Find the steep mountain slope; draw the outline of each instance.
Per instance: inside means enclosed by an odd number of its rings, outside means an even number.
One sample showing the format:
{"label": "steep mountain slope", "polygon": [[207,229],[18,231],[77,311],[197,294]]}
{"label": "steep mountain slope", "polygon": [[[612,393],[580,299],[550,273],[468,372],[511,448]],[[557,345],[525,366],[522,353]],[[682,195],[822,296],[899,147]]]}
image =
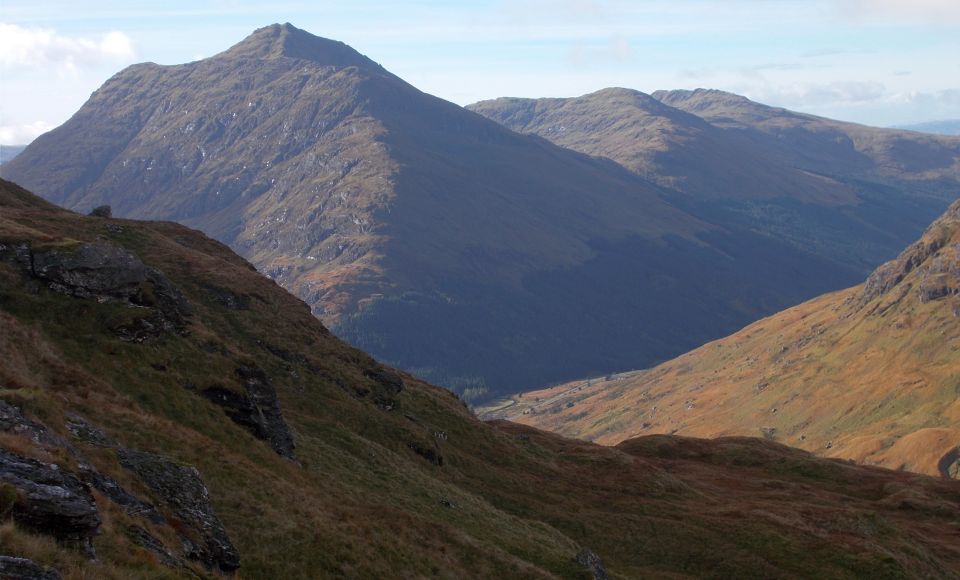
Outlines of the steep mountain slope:
{"label": "steep mountain slope", "polygon": [[611,159],[677,193],[673,200],[694,215],[713,223],[745,227],[836,262],[863,275],[894,255],[960,194],[960,140],[842,123],[762,105],[736,95],[715,91],[660,91],[651,96],[628,89],[605,89],[576,99],[500,99],[478,103],[467,107],[518,131],[537,134],[565,147]]}
{"label": "steep mountain slope", "polygon": [[450,393],[393,371],[331,336],[304,305],[217,242],[179,225],[79,216],[40,201],[11,183],[0,181],[0,503],[0,575],[54,567],[67,579],[208,576],[237,569],[246,578],[367,577],[694,577],[708,575],[731,577],[955,577],[960,570],[956,514],[960,506],[958,483],[827,460],[760,439],[699,440],[675,437],[644,437],[609,449],[506,423],[482,424]]}
{"label": "steep mountain slope", "polygon": [[[419,91],[344,44],[318,38],[286,24],[260,29],[226,53],[179,66],[135,65],[114,76],[64,125],[38,139],[2,173],[54,202],[84,211],[108,203],[119,216],[179,221],[223,241],[303,300],[340,336],[387,361],[463,392],[503,389],[518,383],[536,385],[663,360],[796,302],[860,279],[851,270],[736,226],[718,228],[665,202],[662,190],[612,162],[579,154],[536,137],[519,135],[483,117]],[[697,290],[707,281],[712,292]]]}
{"label": "steep mountain slope", "polygon": [[13,159],[21,152],[25,149],[26,145],[0,145],[0,165]]}
{"label": "steep mountain slope", "polygon": [[645,433],[674,433],[693,436],[760,435],[827,456],[848,458],[867,463],[953,477],[960,476],[960,202],[956,202],[896,259],[878,268],[863,285],[815,299],[760,321],[727,338],[716,341],[652,369],[569,384],[516,397],[517,404],[493,413],[564,434],[611,444]]}

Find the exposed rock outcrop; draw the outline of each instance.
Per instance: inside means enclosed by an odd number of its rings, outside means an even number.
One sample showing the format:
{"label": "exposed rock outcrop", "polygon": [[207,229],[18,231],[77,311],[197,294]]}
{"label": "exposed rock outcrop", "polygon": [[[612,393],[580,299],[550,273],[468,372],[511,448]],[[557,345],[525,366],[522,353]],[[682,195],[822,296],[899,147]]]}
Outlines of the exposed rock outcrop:
{"label": "exposed rock outcrop", "polygon": [[[403,379],[395,372],[386,368],[379,366],[373,369],[365,371],[365,376],[373,381],[374,387],[371,394],[374,401],[381,409],[390,410],[396,406],[396,397],[403,391],[404,387]],[[369,394],[361,392],[361,395]]]}
{"label": "exposed rock outcrop", "polygon": [[91,210],[88,215],[92,217],[108,218],[112,218],[112,209],[110,205],[100,205]]}
{"label": "exposed rock outcrop", "polygon": [[606,572],[601,559],[595,553],[588,549],[584,548],[575,556],[575,561],[582,566],[587,569],[595,580],[607,580],[608,576]]}
{"label": "exposed rock outcrop", "polygon": [[413,441],[407,443],[408,448],[421,457],[431,463],[439,467],[444,466],[444,458],[438,449],[432,446],[422,444],[419,442]]}
{"label": "exposed rock outcrop", "polygon": [[145,548],[156,556],[161,563],[167,566],[176,568],[180,567],[180,563],[177,559],[166,547],[162,542],[151,534],[141,526],[134,525],[127,528],[127,536],[136,544]]}
{"label": "exposed rock outcrop", "polygon": [[956,239],[960,230],[960,202],[955,202],[943,215],[931,224],[920,240],[910,245],[895,259],[880,266],[868,277],[861,292],[854,303],[858,309],[901,284],[913,271],[918,271],[920,279],[917,290],[922,303],[952,295],[960,294],[960,247]]}
{"label": "exposed rock outcrop", "polygon": [[101,523],[94,498],[82,481],[75,475],[53,464],[47,464],[0,449],[0,482],[13,487],[18,494],[11,512],[15,522],[26,528],[53,536],[66,545],[80,549],[90,556],[94,556],[92,540],[97,533]]}
{"label": "exposed rock outcrop", "polygon": [[147,266],[138,258],[127,250],[107,244],[82,244],[78,246],[37,248],[23,243],[14,245],[0,244],[0,260],[17,264],[25,275],[46,285],[50,290],[78,298],[95,300],[99,302],[117,302],[148,309],[149,315],[113,330],[125,341],[140,342],[158,336],[165,331],[186,334],[187,318],[192,314],[192,308],[186,299],[164,274]]}
{"label": "exposed rock outcrop", "polygon": [[241,366],[236,369],[236,375],[246,394],[220,386],[212,386],[201,391],[204,397],[222,407],[230,419],[245,428],[258,438],[268,442],[277,454],[294,459],[294,441],[287,425],[283,418],[275,389],[264,372],[259,368],[251,366]]}
{"label": "exposed rock outcrop", "polygon": [[859,304],[863,305],[888,292],[903,281],[907,275],[920,265],[940,248],[938,244],[921,241],[910,246],[896,259],[880,266],[869,276],[859,297]]}
{"label": "exposed rock outcrop", "polygon": [[165,521],[163,517],[153,505],[135,496],[128,491],[114,479],[100,473],[88,464],[81,464],[78,477],[104,495],[130,515],[144,518],[156,524],[161,524]]}
{"label": "exposed rock outcrop", "polygon": [[[79,467],[76,477],[85,484],[96,489],[131,515],[145,518],[155,523],[163,523],[163,518],[153,505],[138,498],[126,490],[115,480],[98,472],[92,465],[88,463],[82,454],[68,442],[42,424],[25,417],[19,408],[0,399],[0,431],[27,435],[34,444],[49,449],[61,449],[80,461]],[[102,447],[114,447],[115,443],[109,437],[78,415],[70,415],[67,421],[67,429],[81,442]],[[53,466],[55,470],[60,470],[60,466]]]}
{"label": "exposed rock outcrop", "polygon": [[177,464],[159,455],[130,449],[119,449],[118,454],[121,464],[138,475],[142,480],[172,512],[188,531],[184,538],[186,556],[212,569],[217,568],[225,572],[236,570],[240,565],[240,555],[231,542],[224,527],[210,505],[209,492],[196,468]]}
{"label": "exposed rock outcrop", "polygon": [[98,428],[94,426],[78,415],[72,414],[67,416],[66,426],[68,431],[81,442],[98,447],[112,447],[116,446],[115,442]]}
{"label": "exposed rock outcrop", "polygon": [[938,469],[942,477],[949,479],[956,479],[960,480],[960,445],[942,456],[938,463]]}
{"label": "exposed rock outcrop", "polygon": [[7,580],[59,580],[63,577],[57,571],[51,568],[44,567],[29,559],[4,555],[0,555],[0,578]]}
{"label": "exposed rock outcrop", "polygon": [[0,398],[0,432],[5,432],[26,435],[34,444],[49,448],[63,448],[70,449],[68,442],[45,426],[24,416],[19,408],[5,401]]}

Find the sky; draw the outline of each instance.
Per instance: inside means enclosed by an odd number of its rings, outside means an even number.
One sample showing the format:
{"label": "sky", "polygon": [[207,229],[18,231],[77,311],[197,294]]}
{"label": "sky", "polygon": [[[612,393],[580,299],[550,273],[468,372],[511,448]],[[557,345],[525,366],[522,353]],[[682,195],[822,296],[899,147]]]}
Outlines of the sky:
{"label": "sky", "polygon": [[538,97],[572,97],[615,85],[640,90],[714,88],[739,93],[764,103],[870,125],[889,126],[960,117],[960,0],[379,0],[324,1],[164,0],[0,0],[0,144],[23,144],[67,120],[104,81],[127,65],[147,61],[171,65],[209,57],[244,39],[254,29],[276,22],[288,22],[316,35],[343,41],[420,89],[459,104],[503,96]]}

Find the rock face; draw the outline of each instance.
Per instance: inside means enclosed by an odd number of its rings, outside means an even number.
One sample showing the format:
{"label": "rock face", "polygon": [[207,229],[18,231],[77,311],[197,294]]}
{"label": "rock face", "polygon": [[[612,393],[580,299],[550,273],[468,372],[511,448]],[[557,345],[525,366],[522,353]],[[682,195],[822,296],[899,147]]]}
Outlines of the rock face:
{"label": "rock face", "polygon": [[[91,540],[100,525],[96,503],[88,488],[94,488],[130,515],[158,525],[181,524],[174,526],[184,543],[184,555],[209,567],[231,572],[239,566],[239,556],[209,504],[208,491],[195,468],[177,465],[160,456],[121,447],[101,430],[77,414],[68,414],[66,425],[68,431],[81,443],[97,447],[117,449],[121,464],[136,473],[174,513],[176,522],[168,522],[155,506],[131,493],[116,480],[99,472],[78,449],[39,422],[26,418],[18,407],[0,400],[0,431],[25,435],[35,444],[49,450],[64,450],[80,464],[75,474],[59,466],[24,458],[0,448],[0,484],[13,488],[13,507],[9,508],[15,520],[24,527],[52,536],[93,556]],[[141,526],[134,525],[127,534],[139,545],[155,553],[163,564],[178,568],[183,566],[165,545]]]}
{"label": "rock face", "polygon": [[392,410],[396,405],[396,397],[403,391],[404,387],[403,379],[399,375],[394,372],[382,367],[378,367],[364,373],[366,377],[372,380],[374,384],[374,388],[372,393],[359,393],[362,395],[371,395],[373,399],[379,407],[385,410]]}
{"label": "rock face", "polygon": [[69,448],[69,444],[57,434],[52,432],[45,426],[24,416],[19,408],[5,401],[0,398],[0,432],[4,432],[25,435],[29,437],[33,443],[47,447],[58,447]]}
{"label": "rock face", "polygon": [[163,543],[141,526],[134,525],[127,528],[127,535],[134,543],[145,548],[156,555],[160,562],[169,567],[180,567],[180,563],[176,558],[166,547]]}
{"label": "rock face", "polygon": [[575,560],[577,563],[586,568],[595,580],[607,580],[608,576],[605,570],[601,558],[589,549],[584,548],[576,555]]}
{"label": "rock face", "polygon": [[26,528],[54,536],[67,545],[78,548],[92,557],[94,553],[92,541],[101,524],[95,501],[90,492],[77,476],[52,464],[47,464],[0,449],[0,483],[9,485],[16,489],[19,497],[13,507],[12,514],[15,521]]}
{"label": "rock face", "polygon": [[108,476],[102,474],[87,464],[81,464],[78,477],[103,494],[130,515],[144,518],[156,524],[162,524],[165,520],[153,505],[135,496],[129,492],[116,481]]}
{"label": "rock face", "polygon": [[129,339],[139,341],[146,335],[155,335],[163,330],[183,332],[191,309],[185,298],[162,273],[146,266],[135,256],[123,249],[114,246],[85,244],[73,251],[49,250],[32,252],[33,275],[48,283],[51,289],[80,298],[90,298],[100,300],[114,300],[154,309],[157,315],[138,329],[130,329]]}
{"label": "rock face", "polygon": [[930,225],[924,233],[921,239],[907,247],[897,258],[878,267],[867,279],[855,302],[857,308],[862,307],[880,296],[888,293],[898,286],[912,273],[917,270],[918,283],[916,289],[922,302],[935,300],[960,293],[960,202],[954,202],[944,214]]}
{"label": "rock face", "polygon": [[62,577],[56,570],[43,567],[29,559],[0,555],[0,578],[7,580],[60,580]]}
{"label": "rock face", "polygon": [[120,338],[128,341],[139,342],[158,336],[166,330],[182,334],[186,332],[187,320],[193,310],[183,295],[161,272],[149,267],[127,250],[107,244],[83,244],[77,247],[63,248],[34,248],[27,244],[12,246],[0,244],[0,260],[16,263],[26,275],[46,285],[50,290],[78,298],[96,300],[100,302],[118,302],[149,310],[149,316],[137,318],[134,322],[114,329]]}
{"label": "rock face", "polygon": [[67,416],[66,426],[68,431],[81,442],[98,447],[113,447],[116,445],[114,441],[96,427],[92,425],[79,415],[71,414]]}
{"label": "rock face", "polygon": [[137,474],[191,532],[191,538],[184,538],[187,556],[202,563],[209,568],[217,568],[225,572],[236,570],[240,565],[240,555],[232,544],[221,522],[214,512],[209,499],[209,493],[196,468],[177,464],[159,455],[130,449],[120,449],[118,454],[121,464]]}
{"label": "rock face", "polygon": [[201,392],[207,399],[224,408],[227,415],[235,422],[244,427],[258,438],[267,441],[278,454],[293,460],[294,443],[288,427],[282,416],[275,389],[264,372],[257,367],[241,366],[236,369],[236,376],[246,393],[245,395],[220,386],[213,386],[205,389]]}
{"label": "rock face", "polygon": [[938,469],[942,477],[949,479],[960,479],[960,445],[943,455],[938,463]]}
{"label": "rock face", "polygon": [[93,209],[89,214],[91,217],[112,218],[112,210],[111,206],[107,205],[102,205]]}

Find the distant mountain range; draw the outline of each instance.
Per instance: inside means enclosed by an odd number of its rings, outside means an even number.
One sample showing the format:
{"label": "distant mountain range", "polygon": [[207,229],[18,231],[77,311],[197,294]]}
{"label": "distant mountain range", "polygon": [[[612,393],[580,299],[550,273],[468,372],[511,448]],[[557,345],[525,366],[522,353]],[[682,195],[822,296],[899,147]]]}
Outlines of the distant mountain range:
{"label": "distant mountain range", "polygon": [[861,127],[766,107],[734,95],[707,91],[645,94],[614,89],[551,106],[567,137],[546,130],[558,121],[534,115],[522,128],[491,108],[473,107],[498,122],[419,91],[344,44],[313,36],[290,25],[273,25],[210,59],[177,66],[135,65],[114,76],[64,125],[37,139],[1,173],[63,206],[83,211],[108,203],[119,216],[180,221],[228,244],[262,271],[304,300],[339,335],[384,360],[473,397],[656,363],[814,295],[855,283],[880,262],[893,256],[957,196],[960,139]]}
{"label": "distant mountain range", "polygon": [[875,265],[891,257],[914,238],[960,191],[960,139],[855,125],[763,105],[738,95],[715,90],[659,91],[650,96],[630,89],[606,89],[583,97],[564,99],[528,99],[506,98],[482,102],[468,107],[517,131],[536,134],[564,146],[592,155],[606,157],[674,192],[670,200],[701,219],[724,226],[740,225],[866,275]]}
{"label": "distant mountain range", "polygon": [[915,124],[899,126],[895,128],[931,133],[946,135],[960,135],[960,119],[934,121]]}
{"label": "distant mountain range", "polygon": [[520,394],[488,411],[489,416],[502,417],[611,445],[642,434],[663,433],[705,437],[737,435],[761,436],[832,457],[960,479],[960,215],[960,202],[956,202],[896,259],[876,269],[862,285],[826,295],[757,322],[728,337],[711,343],[652,369],[565,384],[552,389]]}

